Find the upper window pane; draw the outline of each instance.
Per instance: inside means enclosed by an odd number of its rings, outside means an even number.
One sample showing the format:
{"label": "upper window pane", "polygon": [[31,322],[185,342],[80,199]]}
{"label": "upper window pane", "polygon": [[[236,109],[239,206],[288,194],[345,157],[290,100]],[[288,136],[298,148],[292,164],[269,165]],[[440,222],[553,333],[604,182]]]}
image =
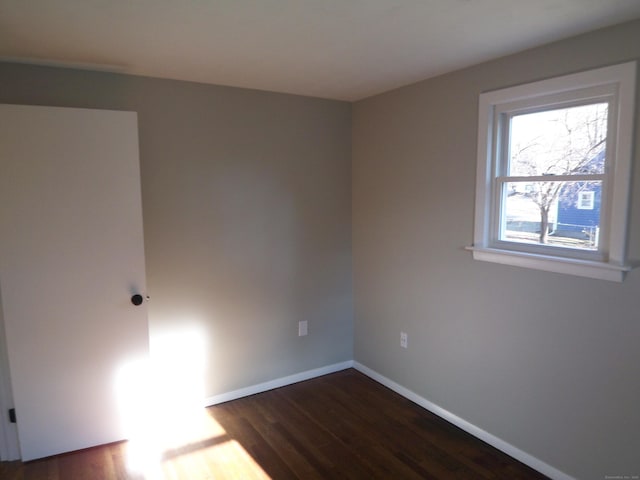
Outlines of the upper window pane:
{"label": "upper window pane", "polygon": [[605,158],[607,131],[608,103],[596,103],[516,115],[512,116],[510,122],[508,176],[519,176],[570,175],[583,174],[603,174],[605,170]]}

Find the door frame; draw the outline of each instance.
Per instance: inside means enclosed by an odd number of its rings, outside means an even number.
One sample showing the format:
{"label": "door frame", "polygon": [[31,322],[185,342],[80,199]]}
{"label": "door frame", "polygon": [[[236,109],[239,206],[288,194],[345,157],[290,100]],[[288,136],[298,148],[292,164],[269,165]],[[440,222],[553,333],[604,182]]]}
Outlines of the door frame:
{"label": "door frame", "polygon": [[19,446],[18,435],[16,425],[9,422],[8,413],[9,409],[14,408],[14,404],[11,386],[9,365],[4,325],[4,320],[2,308],[2,299],[0,294],[0,461],[7,461],[18,460],[21,458]]}

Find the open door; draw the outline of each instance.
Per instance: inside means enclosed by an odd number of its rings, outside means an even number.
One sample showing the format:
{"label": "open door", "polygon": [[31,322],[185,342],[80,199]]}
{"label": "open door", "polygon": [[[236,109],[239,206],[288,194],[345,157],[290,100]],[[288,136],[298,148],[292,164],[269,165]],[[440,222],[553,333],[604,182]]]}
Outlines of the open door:
{"label": "open door", "polygon": [[0,105],[0,285],[9,361],[21,454],[24,461],[125,439],[127,426],[123,416],[123,392],[118,390],[119,378],[128,367],[148,358],[148,330],[146,304],[134,306],[131,299],[134,294],[146,295],[144,254],[136,114],[132,112],[30,106]]}

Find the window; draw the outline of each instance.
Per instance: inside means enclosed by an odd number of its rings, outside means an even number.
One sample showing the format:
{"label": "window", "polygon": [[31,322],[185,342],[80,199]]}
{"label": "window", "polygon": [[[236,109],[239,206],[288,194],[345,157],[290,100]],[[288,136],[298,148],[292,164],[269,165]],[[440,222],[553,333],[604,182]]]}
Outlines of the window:
{"label": "window", "polygon": [[630,268],[626,263],[625,247],[631,161],[636,63],[632,62],[486,93],[480,94],[476,209],[473,252],[475,259],[603,279],[621,281]]}
{"label": "window", "polygon": [[595,191],[583,191],[578,193],[577,209],[586,210],[594,210]]}

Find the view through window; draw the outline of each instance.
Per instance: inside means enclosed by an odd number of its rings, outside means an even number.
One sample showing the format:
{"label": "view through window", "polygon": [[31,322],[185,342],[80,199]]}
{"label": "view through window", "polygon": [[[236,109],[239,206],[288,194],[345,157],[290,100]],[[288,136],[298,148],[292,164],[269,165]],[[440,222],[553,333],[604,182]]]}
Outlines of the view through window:
{"label": "view through window", "polygon": [[508,139],[506,174],[503,178],[503,186],[500,240],[578,249],[590,251],[598,250],[601,212],[600,208],[603,191],[607,138],[608,103],[593,103],[530,113],[514,115],[505,124],[509,130],[506,135]]}

